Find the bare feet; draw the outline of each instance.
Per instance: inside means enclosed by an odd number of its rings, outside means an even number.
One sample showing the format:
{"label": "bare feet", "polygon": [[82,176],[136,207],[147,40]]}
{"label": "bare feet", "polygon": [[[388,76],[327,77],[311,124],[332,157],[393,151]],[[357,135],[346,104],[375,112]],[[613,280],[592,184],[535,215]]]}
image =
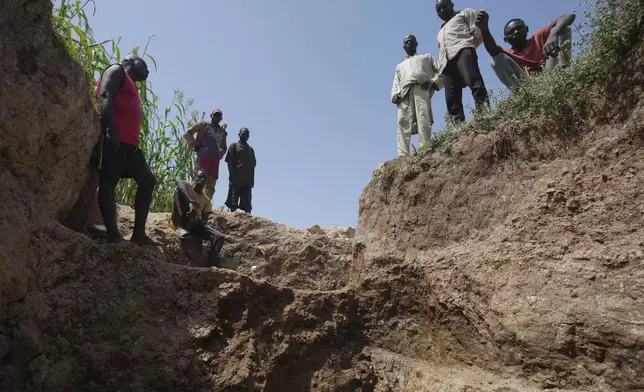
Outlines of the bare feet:
{"label": "bare feet", "polygon": [[160,244],[159,243],[150,238],[147,234],[143,233],[144,234],[135,235],[137,234],[132,234],[132,236],[130,240],[130,242],[134,243],[140,246],[157,246]]}

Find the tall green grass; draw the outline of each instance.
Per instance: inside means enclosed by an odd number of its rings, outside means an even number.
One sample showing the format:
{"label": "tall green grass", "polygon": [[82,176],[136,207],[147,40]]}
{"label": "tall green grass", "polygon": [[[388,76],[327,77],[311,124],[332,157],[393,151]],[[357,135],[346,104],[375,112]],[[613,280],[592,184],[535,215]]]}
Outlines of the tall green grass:
{"label": "tall green grass", "polygon": [[[142,118],[140,143],[149,165],[156,177],[158,183],[151,207],[151,211],[171,211],[172,201],[176,178],[185,179],[191,178],[194,167],[193,151],[186,147],[182,135],[187,127],[204,118],[205,113],[193,109],[193,99],[185,99],[182,92],[175,90],[170,104],[166,107],[160,107],[158,95],[154,92],[151,80],[138,84],[142,102]],[[89,76],[88,97],[94,103],[93,92],[100,75],[110,65],[121,61],[122,51],[120,46],[121,38],[96,41],[88,19],[96,13],[96,3],[92,0],[61,0],[54,8],[52,15],[52,24],[56,35],[66,48],[69,53],[85,70]],[[136,184],[131,180],[122,180],[117,189],[117,203],[133,206],[136,192]],[[139,55],[157,68],[156,60],[147,51],[152,35],[141,52],[137,46],[127,53]]]}

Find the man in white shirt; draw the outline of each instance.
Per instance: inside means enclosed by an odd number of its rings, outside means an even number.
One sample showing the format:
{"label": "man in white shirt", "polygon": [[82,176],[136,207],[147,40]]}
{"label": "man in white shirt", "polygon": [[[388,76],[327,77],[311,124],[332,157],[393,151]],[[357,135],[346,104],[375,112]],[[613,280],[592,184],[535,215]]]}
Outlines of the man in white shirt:
{"label": "man in white shirt", "polygon": [[437,0],[436,9],[438,16],[445,21],[438,35],[438,45],[440,50],[439,63],[439,70],[443,77],[447,109],[453,122],[465,122],[465,116],[462,99],[462,90],[465,86],[470,88],[475,101],[477,111],[489,106],[489,97],[479,67],[476,49],[483,41],[481,32],[476,25],[478,11],[468,8],[458,12],[454,10],[454,5],[451,0]]}
{"label": "man in white shirt", "polygon": [[392,103],[396,104],[398,109],[397,150],[399,156],[409,155],[410,149],[411,134],[418,134],[421,147],[430,141],[433,118],[431,106],[431,98],[434,92],[442,88],[442,80],[438,71],[438,61],[430,54],[417,54],[418,41],[414,35],[407,35],[404,40],[403,47],[407,55],[406,59],[397,65],[391,92]]}

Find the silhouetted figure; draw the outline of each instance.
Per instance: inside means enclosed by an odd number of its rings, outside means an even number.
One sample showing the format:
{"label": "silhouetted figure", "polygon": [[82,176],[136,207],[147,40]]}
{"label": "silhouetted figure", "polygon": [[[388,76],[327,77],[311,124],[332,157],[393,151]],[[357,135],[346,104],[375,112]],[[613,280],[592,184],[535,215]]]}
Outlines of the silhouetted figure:
{"label": "silhouetted figure", "polygon": [[252,212],[252,189],[254,186],[254,178],[256,163],[256,157],[253,149],[248,143],[250,133],[248,128],[242,128],[239,133],[239,141],[230,145],[226,156],[226,160],[229,170],[229,188],[228,197],[225,204],[233,212],[240,209],[248,213]]}

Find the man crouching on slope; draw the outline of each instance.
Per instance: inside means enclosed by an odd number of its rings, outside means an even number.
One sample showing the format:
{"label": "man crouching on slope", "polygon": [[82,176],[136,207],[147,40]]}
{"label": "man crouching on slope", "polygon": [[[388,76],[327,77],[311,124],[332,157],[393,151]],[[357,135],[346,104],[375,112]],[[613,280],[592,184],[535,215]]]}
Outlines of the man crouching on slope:
{"label": "man crouching on slope", "polygon": [[[199,170],[196,174],[192,183],[178,179],[174,198],[172,214],[169,223],[170,227],[176,230],[178,228],[182,229],[201,240],[206,240],[210,242],[210,249],[207,261],[207,266],[216,266],[219,259],[219,255],[225,239],[225,235],[207,225],[208,219],[212,211],[211,200],[204,193],[204,188],[208,177],[205,171]],[[181,240],[186,240],[190,236],[183,235]]]}
{"label": "man crouching on slope", "polygon": [[484,10],[477,15],[476,25],[481,29],[485,47],[487,51],[492,58],[491,65],[500,80],[508,89],[517,85],[519,81],[531,75],[537,74],[544,69],[549,69],[558,65],[564,67],[569,66],[571,61],[572,43],[570,27],[576,18],[574,14],[565,14],[535,32],[533,36],[527,39],[529,28],[522,19],[511,19],[504,27],[504,41],[511,45],[511,49],[504,49],[497,44],[489,29],[489,15]]}
{"label": "man crouching on slope", "polygon": [[442,79],[438,72],[438,61],[430,54],[417,54],[418,41],[414,35],[409,35],[404,38],[403,47],[407,55],[406,59],[396,66],[395,75],[391,92],[392,103],[398,106],[398,120],[397,147],[399,156],[409,155],[410,149],[410,140],[414,130],[417,130],[421,147],[430,141],[433,122],[431,103],[431,98],[434,92],[442,88]]}

